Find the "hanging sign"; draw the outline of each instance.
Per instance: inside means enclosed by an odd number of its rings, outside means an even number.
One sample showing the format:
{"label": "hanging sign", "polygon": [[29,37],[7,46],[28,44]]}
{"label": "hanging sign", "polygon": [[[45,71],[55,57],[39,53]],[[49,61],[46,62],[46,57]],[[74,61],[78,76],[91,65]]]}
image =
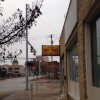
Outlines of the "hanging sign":
{"label": "hanging sign", "polygon": [[36,70],[32,70],[32,73],[35,74],[36,74]]}
{"label": "hanging sign", "polygon": [[42,56],[59,56],[60,54],[60,46],[58,45],[52,45],[54,46],[48,45],[42,45]]}
{"label": "hanging sign", "polygon": [[30,69],[35,70],[37,69],[37,67],[33,67]]}

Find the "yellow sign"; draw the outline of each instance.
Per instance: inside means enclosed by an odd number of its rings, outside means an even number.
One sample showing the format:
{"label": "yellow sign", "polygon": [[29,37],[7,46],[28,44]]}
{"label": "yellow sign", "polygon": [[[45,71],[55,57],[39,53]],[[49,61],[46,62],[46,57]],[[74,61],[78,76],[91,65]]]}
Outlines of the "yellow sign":
{"label": "yellow sign", "polygon": [[58,45],[49,46],[47,45],[43,45],[42,48],[42,55],[45,56],[59,56],[60,54],[60,46]]}

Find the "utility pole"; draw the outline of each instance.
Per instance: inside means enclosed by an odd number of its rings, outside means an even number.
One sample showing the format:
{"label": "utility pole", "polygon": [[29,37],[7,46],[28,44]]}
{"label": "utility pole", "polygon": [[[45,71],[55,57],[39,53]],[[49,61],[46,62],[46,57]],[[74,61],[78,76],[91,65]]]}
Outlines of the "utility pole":
{"label": "utility pole", "polygon": [[28,60],[28,34],[27,21],[27,3],[26,6],[26,90],[28,90],[28,66],[27,64]]}
{"label": "utility pole", "polygon": [[[51,54],[51,59],[52,65],[52,81],[53,79],[54,74],[53,73],[54,73],[53,68],[53,56]],[[51,33],[51,35],[51,48],[53,44],[52,35]]]}

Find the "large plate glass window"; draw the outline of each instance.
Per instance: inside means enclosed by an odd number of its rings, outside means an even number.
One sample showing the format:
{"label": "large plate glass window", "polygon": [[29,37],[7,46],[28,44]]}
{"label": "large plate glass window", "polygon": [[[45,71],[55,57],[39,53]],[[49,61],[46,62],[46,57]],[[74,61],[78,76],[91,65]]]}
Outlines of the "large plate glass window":
{"label": "large plate glass window", "polygon": [[79,81],[79,77],[78,68],[78,44],[77,45],[76,43],[70,51],[70,80],[77,82]]}
{"label": "large plate glass window", "polygon": [[71,49],[69,51],[69,94],[72,95],[70,96],[76,100],[80,100],[80,96],[79,87],[79,77],[78,64],[78,43],[75,43]]}
{"label": "large plate glass window", "polygon": [[99,14],[96,19],[92,22],[91,27],[91,31],[92,35],[91,33],[91,38],[92,46],[91,44],[92,50],[92,55],[91,53],[92,57],[92,74],[93,86],[100,88],[100,14]]}

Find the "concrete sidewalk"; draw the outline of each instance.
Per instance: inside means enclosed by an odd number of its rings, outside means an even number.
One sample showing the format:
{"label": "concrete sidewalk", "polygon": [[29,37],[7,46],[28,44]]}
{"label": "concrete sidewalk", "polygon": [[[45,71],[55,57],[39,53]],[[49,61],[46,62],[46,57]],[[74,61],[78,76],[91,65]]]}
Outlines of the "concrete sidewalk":
{"label": "concrete sidewalk", "polygon": [[[15,91],[11,93],[12,94],[8,96],[1,100],[30,100],[30,90],[21,90],[19,91]],[[46,93],[40,93],[36,95],[37,94],[33,94],[33,99],[31,100],[57,100],[58,94],[58,92],[50,92]]]}
{"label": "concrete sidewalk", "polygon": [[30,94],[29,90],[18,90],[20,91],[15,91],[11,92],[9,96],[8,96],[1,100],[30,100],[29,97],[30,99]]}

